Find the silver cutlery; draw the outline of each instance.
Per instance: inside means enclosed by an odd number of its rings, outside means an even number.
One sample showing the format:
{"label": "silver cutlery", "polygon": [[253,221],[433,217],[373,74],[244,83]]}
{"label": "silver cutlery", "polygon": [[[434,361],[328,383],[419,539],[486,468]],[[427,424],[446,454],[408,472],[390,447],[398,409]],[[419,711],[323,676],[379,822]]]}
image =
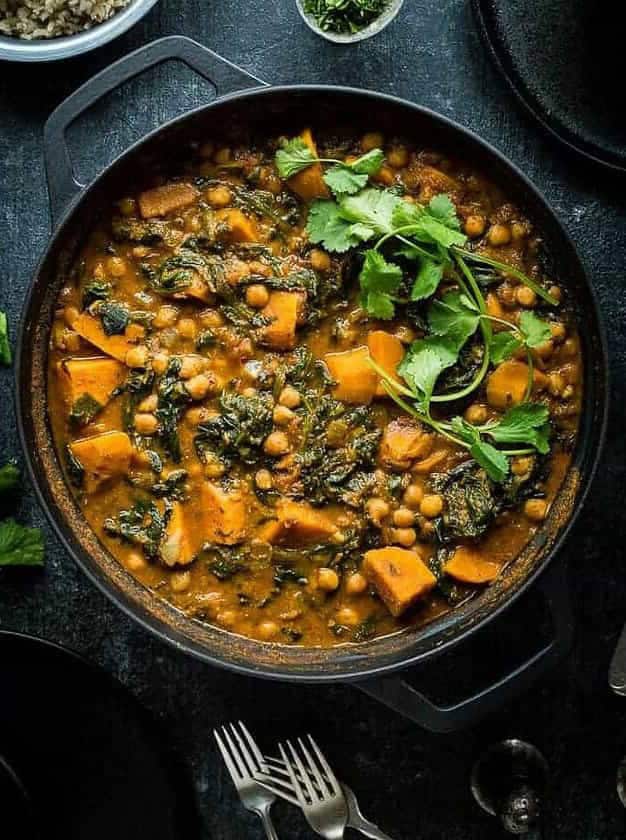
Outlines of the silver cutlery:
{"label": "silver cutlery", "polygon": [[255,773],[263,772],[266,768],[263,757],[254,740],[243,723],[241,721],[228,727],[224,726],[220,730],[214,729],[214,736],[221,754],[244,807],[255,814],[261,819],[268,840],[279,840],[270,816],[270,809],[276,797],[255,779]]}

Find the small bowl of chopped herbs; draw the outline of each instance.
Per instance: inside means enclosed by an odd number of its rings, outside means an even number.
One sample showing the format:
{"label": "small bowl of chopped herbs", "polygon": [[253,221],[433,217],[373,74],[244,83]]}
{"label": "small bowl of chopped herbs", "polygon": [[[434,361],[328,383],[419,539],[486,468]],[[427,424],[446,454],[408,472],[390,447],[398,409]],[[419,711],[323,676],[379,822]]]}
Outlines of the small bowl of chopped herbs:
{"label": "small bowl of chopped herbs", "polygon": [[297,6],[303,19],[316,34],[334,43],[345,44],[353,43],[367,39],[381,32],[396,16],[402,7],[404,0],[296,0]]}

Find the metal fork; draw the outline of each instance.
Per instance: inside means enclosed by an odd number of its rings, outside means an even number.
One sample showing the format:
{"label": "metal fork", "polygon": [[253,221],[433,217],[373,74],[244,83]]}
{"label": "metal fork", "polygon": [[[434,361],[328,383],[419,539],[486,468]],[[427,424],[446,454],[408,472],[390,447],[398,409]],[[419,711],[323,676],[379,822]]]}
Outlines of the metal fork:
{"label": "metal fork", "polygon": [[213,733],[224,761],[244,807],[259,816],[263,824],[268,840],[279,840],[270,816],[270,809],[276,797],[255,780],[254,774],[268,770],[263,757],[253,738],[240,720],[237,724],[230,724],[229,728],[223,726],[219,732],[216,728]]}
{"label": "metal fork", "polygon": [[307,735],[309,742],[317,761],[314,760],[308,748],[300,737],[297,742],[298,749],[288,740],[285,745],[279,742],[279,751],[289,775],[291,784],[299,805],[312,829],[327,840],[342,840],[348,820],[348,808],[341,786],[313,738]]}

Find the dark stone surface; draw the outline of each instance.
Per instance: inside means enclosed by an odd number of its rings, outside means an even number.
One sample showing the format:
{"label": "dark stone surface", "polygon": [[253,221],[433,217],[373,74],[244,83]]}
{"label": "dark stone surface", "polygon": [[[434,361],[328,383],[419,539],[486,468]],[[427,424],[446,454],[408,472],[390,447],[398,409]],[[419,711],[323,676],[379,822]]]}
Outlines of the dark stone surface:
{"label": "dark stone surface", "polygon": [[[442,737],[426,733],[347,686],[295,687],[243,678],[187,660],[144,633],[91,587],[55,541],[28,489],[14,512],[45,529],[48,549],[45,571],[14,570],[0,575],[0,626],[42,635],[81,651],[119,677],[166,725],[190,769],[207,836],[220,840],[262,837],[256,821],[242,811],[212,743],[210,728],[230,718],[245,718],[268,748],[277,737],[308,729],[318,736],[341,776],[353,785],[367,813],[398,840],[480,840],[504,836],[502,830],[474,804],[468,786],[473,759],[492,741],[505,736],[524,737],[539,746],[551,764],[552,786],[541,836],[547,840],[609,840],[624,836],[624,812],[615,792],[615,773],[626,748],[626,701],[609,696],[606,666],[626,613],[622,550],[626,535],[623,503],[625,474],[623,417],[626,340],[622,314],[626,303],[626,208],[621,181],[562,152],[522,115],[483,54],[467,2],[450,0],[440,3],[410,2],[384,34],[355,48],[337,48],[316,38],[302,25],[292,0],[261,0],[253,4],[199,0],[163,0],[147,19],[116,43],[86,57],[46,67],[0,66],[0,306],[8,311],[14,335],[26,284],[50,230],[41,149],[41,127],[52,108],[92,73],[137,46],[163,34],[184,33],[199,40],[269,82],[337,82],[384,90],[424,104],[464,123],[500,148],[543,189],[577,243],[601,300],[609,332],[614,390],[608,446],[588,503],[566,548],[578,627],[577,643],[568,661],[519,700],[470,732]],[[131,140],[168,117],[206,99],[208,88],[186,72],[167,67],[130,85],[77,124],[70,137],[80,171],[86,177]],[[486,660],[523,645],[536,620],[531,603],[527,611],[438,667],[437,691],[466,688],[473,675],[487,673]],[[0,451],[4,457],[18,454],[10,371],[0,371]],[[297,839],[311,836],[293,809],[276,808],[280,836]],[[46,695],[59,687],[42,685],[42,714]]]}

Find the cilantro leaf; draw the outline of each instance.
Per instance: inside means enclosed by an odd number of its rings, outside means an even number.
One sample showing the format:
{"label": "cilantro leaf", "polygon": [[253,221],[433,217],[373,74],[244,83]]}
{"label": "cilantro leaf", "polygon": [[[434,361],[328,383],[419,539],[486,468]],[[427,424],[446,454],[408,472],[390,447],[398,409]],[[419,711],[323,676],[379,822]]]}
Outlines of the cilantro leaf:
{"label": "cilantro leaf", "polygon": [[480,322],[480,314],[473,303],[464,295],[457,291],[448,292],[441,300],[434,300],[429,309],[428,317],[429,326],[434,333],[449,338],[459,351],[470,336],[474,334]]}
{"label": "cilantro leaf", "polygon": [[443,193],[435,196],[430,200],[428,207],[429,213],[447,227],[458,230],[461,229],[460,221],[457,215],[456,208],[448,195]]}
{"label": "cilantro leaf", "polygon": [[381,149],[376,148],[371,150],[350,164],[348,164],[353,171],[359,174],[365,174],[369,176],[377,174],[383,164],[385,156]]}
{"label": "cilantro leaf", "polygon": [[411,301],[418,301],[430,297],[437,289],[443,276],[443,264],[435,262],[431,260],[423,259],[418,272],[417,277],[412,289],[410,297]]}
{"label": "cilantro leaf", "polygon": [[43,538],[40,529],[20,525],[14,519],[8,519],[0,523],[0,566],[13,566],[42,565],[44,553]]}
{"label": "cilantro leaf", "polygon": [[380,190],[373,188],[367,188],[357,195],[344,198],[340,204],[341,217],[351,222],[363,224],[372,230],[374,234],[385,235],[391,233],[395,227],[392,220],[395,209],[400,203],[404,203],[396,194],[386,190]]}
{"label": "cilantro leaf", "polygon": [[454,206],[448,196],[443,194],[433,197],[426,207],[402,201],[396,207],[393,218],[394,227],[412,227],[411,231],[405,231],[405,235],[424,243],[437,245],[446,250],[455,245],[459,246],[466,244],[467,238],[460,230],[460,224]]}
{"label": "cilantro leaf", "polygon": [[388,320],[393,317],[395,309],[394,301],[390,295],[396,293],[402,280],[402,271],[397,265],[387,262],[381,254],[373,249],[365,252],[365,260],[359,276],[361,289],[360,302],[367,312],[375,317]]}
{"label": "cilantro leaf", "polygon": [[0,311],[0,362],[5,365],[10,365],[12,360],[11,349],[8,336],[8,326],[6,314],[2,311]]}
{"label": "cilantro leaf", "polygon": [[358,226],[353,226],[341,216],[339,206],[332,200],[317,200],[310,207],[307,224],[307,229],[310,241],[315,244],[323,244],[326,250],[339,253],[343,253],[368,238],[364,233],[374,234],[371,230],[352,230]]}
{"label": "cilantro leaf", "polygon": [[283,144],[282,148],[277,151],[275,157],[275,161],[277,169],[281,178],[288,179],[317,162],[317,157],[302,139],[298,137],[287,141]]}
{"label": "cilantro leaf", "polygon": [[470,454],[485,471],[492,480],[501,483],[509,473],[510,467],[509,461],[506,455],[487,442],[482,439],[479,430],[457,415],[451,422],[452,431],[468,445]]}
{"label": "cilantro leaf", "polygon": [[523,346],[519,338],[511,331],[506,330],[494,334],[490,343],[490,355],[492,362],[496,365],[509,358],[519,349]]}
{"label": "cilantro leaf", "polygon": [[0,492],[5,492],[14,489],[19,482],[20,474],[19,470],[14,462],[9,462],[0,468]]}
{"label": "cilantro leaf", "polygon": [[531,348],[539,346],[547,341],[551,338],[551,331],[548,323],[540,319],[532,312],[525,311],[520,315],[519,328],[523,335],[527,346]]}
{"label": "cilantro leaf", "polygon": [[550,435],[549,410],[547,406],[539,403],[522,403],[508,410],[497,425],[486,431],[497,443],[507,443],[527,444],[533,447],[542,454],[546,454],[550,450],[549,439]]}
{"label": "cilantro leaf", "polygon": [[356,193],[364,187],[368,180],[369,176],[365,173],[359,174],[350,167],[343,164],[337,164],[326,171],[323,177],[326,184],[336,196],[349,195]]}
{"label": "cilantro leaf", "polygon": [[446,337],[438,336],[429,336],[412,343],[403,360],[397,368],[398,373],[403,377],[411,389],[425,401],[428,402],[432,396],[435,384],[440,374],[457,361],[458,350]]}

